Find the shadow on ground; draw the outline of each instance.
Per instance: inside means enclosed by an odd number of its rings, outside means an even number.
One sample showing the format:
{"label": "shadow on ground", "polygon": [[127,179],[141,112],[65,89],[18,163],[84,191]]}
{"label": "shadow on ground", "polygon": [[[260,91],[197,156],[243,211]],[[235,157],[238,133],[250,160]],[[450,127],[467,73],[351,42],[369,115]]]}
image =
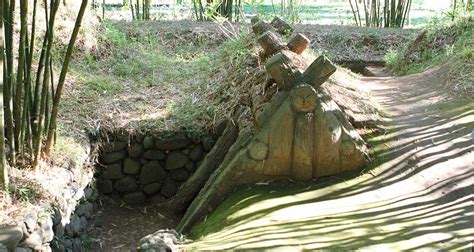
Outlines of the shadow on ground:
{"label": "shadow on ground", "polygon": [[239,189],[202,223],[194,227],[192,234],[198,240],[188,248],[211,249],[260,249],[283,248],[306,249],[350,249],[367,248],[372,249],[389,248],[398,250],[424,248],[454,250],[471,248],[474,237],[474,168],[473,141],[469,135],[474,126],[474,101],[450,98],[444,88],[446,73],[438,68],[423,73],[400,78],[386,77],[361,78],[361,86],[369,90],[378,103],[388,112],[389,116],[383,126],[385,134],[370,137],[369,141],[377,150],[377,161],[361,175],[322,179],[315,184],[262,185]]}

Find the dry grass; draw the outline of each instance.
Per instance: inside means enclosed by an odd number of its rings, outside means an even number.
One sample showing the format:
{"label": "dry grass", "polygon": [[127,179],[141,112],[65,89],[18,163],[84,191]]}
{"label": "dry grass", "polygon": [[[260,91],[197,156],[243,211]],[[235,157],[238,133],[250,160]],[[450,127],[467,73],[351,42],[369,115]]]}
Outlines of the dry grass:
{"label": "dry grass", "polygon": [[51,208],[51,206],[64,206],[66,201],[76,196],[76,192],[68,190],[72,184],[84,186],[90,181],[92,174],[92,170],[82,168],[82,162],[85,160],[76,160],[81,163],[76,167],[53,166],[49,163],[41,162],[39,171],[36,173],[28,169],[11,169],[10,186],[10,192],[9,196],[2,191],[0,194],[0,223],[7,224],[14,224],[21,220],[26,213],[30,212],[34,212],[42,214],[49,214],[44,212]]}
{"label": "dry grass", "polygon": [[[124,29],[122,23],[105,25],[104,32],[106,36],[101,38],[101,45],[95,54],[81,56],[73,66],[62,106],[61,132],[70,136],[85,135],[85,130],[96,134],[101,128],[114,129],[122,129],[131,133],[138,131],[156,132],[177,131],[204,132],[211,130],[225,117],[231,113],[237,99],[246,87],[241,83],[254,84],[255,70],[244,64],[254,47],[253,43],[245,33],[235,41],[228,41],[213,48],[214,39],[221,40],[220,36],[197,35],[197,30],[193,35],[185,31],[183,35],[177,34],[170,38],[165,34],[153,33],[146,30],[138,32],[134,24]],[[181,39],[186,36],[201,39]],[[164,40],[174,40],[173,44]],[[142,24],[145,28],[150,26]]]}

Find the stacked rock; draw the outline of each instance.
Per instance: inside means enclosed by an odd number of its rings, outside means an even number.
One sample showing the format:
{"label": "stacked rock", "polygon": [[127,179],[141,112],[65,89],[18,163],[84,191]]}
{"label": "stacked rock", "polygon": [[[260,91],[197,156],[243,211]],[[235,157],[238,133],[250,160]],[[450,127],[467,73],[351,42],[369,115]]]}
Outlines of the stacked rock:
{"label": "stacked rock", "polygon": [[212,136],[203,137],[202,139],[193,141],[184,134],[178,134],[171,137],[163,138],[157,138],[152,136],[136,137],[122,139],[118,137],[110,141],[103,144],[100,165],[97,169],[97,186],[100,193],[107,194],[118,194],[127,204],[143,204],[150,200],[155,201],[161,201],[173,197],[176,193],[180,185],[190,177],[199,166],[207,152],[209,152],[213,146],[215,141]]}
{"label": "stacked rock", "polygon": [[[0,226],[0,251],[82,251],[84,247],[83,241],[87,240],[87,229],[93,217],[94,206],[94,202],[97,198],[97,193],[90,188],[81,189],[83,188],[75,188],[83,197],[77,201],[66,201],[64,204],[42,212],[30,211],[15,225]],[[70,216],[63,212],[72,212]]]}

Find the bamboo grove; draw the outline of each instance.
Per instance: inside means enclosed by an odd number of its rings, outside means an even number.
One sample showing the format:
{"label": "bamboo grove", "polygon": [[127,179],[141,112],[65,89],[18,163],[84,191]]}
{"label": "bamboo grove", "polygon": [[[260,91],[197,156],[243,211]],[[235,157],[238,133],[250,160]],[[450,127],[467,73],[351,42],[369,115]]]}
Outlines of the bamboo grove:
{"label": "bamboo grove", "polygon": [[406,24],[412,3],[412,0],[349,0],[356,25],[360,26],[375,27],[402,27]]}
{"label": "bamboo grove", "polygon": [[150,20],[150,0],[130,0],[130,6],[132,14],[132,19],[135,20]]}
{"label": "bamboo grove", "polygon": [[[4,190],[8,189],[8,165],[13,166],[32,164],[33,168],[38,170],[40,158],[49,156],[53,147],[56,134],[57,119],[62,92],[75,43],[87,5],[87,0],[82,1],[66,51],[61,61],[61,69],[57,78],[53,66],[53,59],[58,56],[54,54],[54,32],[60,0],[19,0],[0,0],[3,28],[1,32],[3,41],[2,46],[2,60],[3,66],[1,106],[3,102],[3,108],[0,121],[5,124],[1,131],[6,135],[2,139],[0,151],[2,179]],[[37,24],[37,11],[44,11],[44,24]],[[15,25],[19,19],[19,33]],[[38,36],[41,27],[44,33]],[[19,8],[18,17],[16,12]]]}

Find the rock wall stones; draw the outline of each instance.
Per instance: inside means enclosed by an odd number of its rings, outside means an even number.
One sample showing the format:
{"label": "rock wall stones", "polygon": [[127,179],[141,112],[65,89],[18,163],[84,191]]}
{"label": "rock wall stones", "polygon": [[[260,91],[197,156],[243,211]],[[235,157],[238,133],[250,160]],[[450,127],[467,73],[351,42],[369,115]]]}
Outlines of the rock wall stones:
{"label": "rock wall stones", "polygon": [[119,195],[123,201],[129,204],[143,204],[149,201],[160,202],[174,196],[180,185],[190,177],[199,166],[204,157],[211,149],[216,141],[211,135],[200,139],[192,139],[183,134],[176,134],[170,137],[162,138],[150,136],[117,136],[102,144],[99,162],[96,168],[97,186],[100,193]]}
{"label": "rock wall stones", "polygon": [[76,186],[69,188],[77,191],[76,195],[80,195],[80,199],[65,201],[66,203],[48,210],[38,211],[30,211],[21,219],[16,223],[18,225],[0,226],[0,251],[84,251],[84,243],[87,239],[87,229],[93,216],[94,204],[98,194],[91,188],[84,189]]}

